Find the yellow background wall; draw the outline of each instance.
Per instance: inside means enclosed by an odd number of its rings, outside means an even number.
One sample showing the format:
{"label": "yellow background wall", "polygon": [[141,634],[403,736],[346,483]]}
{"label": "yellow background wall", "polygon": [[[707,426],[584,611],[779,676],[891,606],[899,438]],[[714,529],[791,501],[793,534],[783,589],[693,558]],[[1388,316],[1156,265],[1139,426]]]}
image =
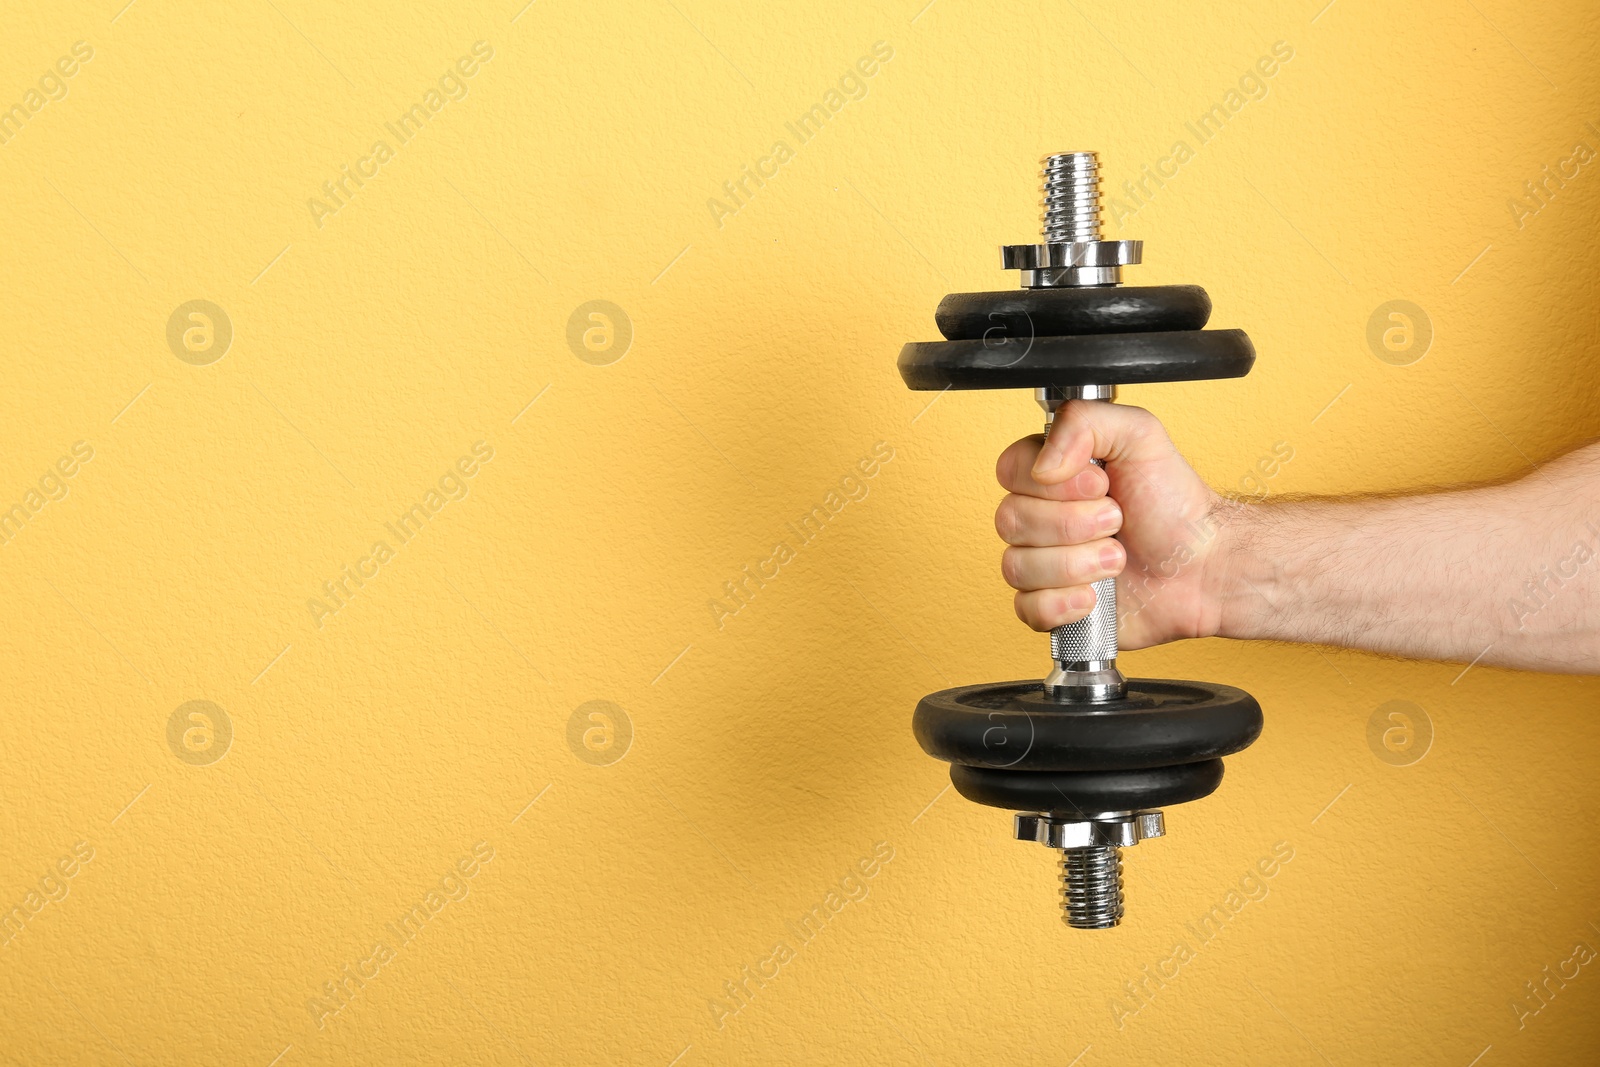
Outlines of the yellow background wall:
{"label": "yellow background wall", "polygon": [[[26,115],[0,147],[4,380],[0,505],[24,507],[0,550],[0,905],[13,917],[0,956],[0,1061],[32,1064],[775,1063],[1548,1063],[1581,1061],[1597,1039],[1600,967],[1586,965],[1537,1012],[1525,986],[1600,943],[1597,683],[1302,648],[1202,642],[1126,656],[1134,674],[1224,680],[1259,696],[1268,726],[1212,799],[1168,811],[1171,837],[1128,852],[1129,921],[1114,933],[1072,933],[1059,924],[1050,853],[1010,840],[1008,814],[962,802],[909,734],[915,699],[936,687],[1039,674],[1046,646],[1016,623],[996,566],[994,456],[1039,421],[1027,395],[910,394],[892,368],[901,342],[935,337],[931,311],[944,292],[1011,287],[994,249],[1037,228],[1036,160],[1046,152],[1099,148],[1113,191],[1185,140],[1194,156],[1113,234],[1148,242],[1130,282],[1204,284],[1218,325],[1247,328],[1260,358],[1245,380],[1136,389],[1213,484],[1234,488],[1279,441],[1294,448],[1270,492],[1343,492],[1512,476],[1597,433],[1595,224],[1600,175],[1591,161],[1536,213],[1507,205],[1582,144],[1600,149],[1596,16],[1585,4],[1319,2],[1204,5],[638,2],[454,2],[440,5],[74,1],[8,5],[0,38],[0,103]],[[1368,317],[1390,299],[1422,307],[1434,334],[1424,358],[1398,367],[1368,348]],[[1280,42],[1293,52],[1207,143],[1186,130]],[[1276,848],[1293,854],[1211,941],[1188,929]],[[610,348],[568,344],[569,317],[596,299],[616,305]],[[781,140],[791,155],[732,212],[707,206]],[[733,614],[708,606],[783,543],[793,556]],[[420,130],[403,141],[387,129],[465,56]],[[787,527],[841,486],[842,508],[809,544]],[[833,91],[839,110],[804,144],[785,127]],[[808,941],[791,926],[833,892],[837,913]],[[1163,987],[1148,983],[1182,941],[1192,956]],[[857,82],[843,77],[875,46],[893,53]],[[342,166],[377,173],[333,200]],[[422,504],[410,541],[385,526]],[[1381,740],[1393,700],[1412,726]]]}

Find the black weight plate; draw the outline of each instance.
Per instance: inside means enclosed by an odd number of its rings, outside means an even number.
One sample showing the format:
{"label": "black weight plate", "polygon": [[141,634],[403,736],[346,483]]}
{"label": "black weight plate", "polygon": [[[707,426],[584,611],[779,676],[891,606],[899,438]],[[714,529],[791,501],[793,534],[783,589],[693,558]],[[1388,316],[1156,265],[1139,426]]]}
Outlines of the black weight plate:
{"label": "black weight plate", "polygon": [[1195,762],[1233,754],[1253,743],[1262,731],[1263,719],[1259,703],[1239,688],[1213,683],[1132,678],[1126,699],[1094,705],[1059,703],[1046,694],[1040,681],[1023,681],[965,686],[933,693],[920,700],[914,715],[914,734],[926,753],[937,758],[967,766],[1024,771],[1103,771],[1159,767]]}
{"label": "black weight plate", "polygon": [[1223,763],[1219,758],[1195,763],[1154,769],[1098,772],[1034,772],[997,770],[951,765],[950,778],[957,791],[970,801],[1015,811],[1046,812],[1070,817],[1094,813],[1148,809],[1189,802],[1209,795],[1219,786],[1223,776]]}
{"label": "black weight plate", "polygon": [[936,324],[946,339],[955,340],[1009,337],[1016,338],[1111,333],[1200,330],[1207,324],[1212,305],[1203,287],[1191,285],[1141,287],[1042,288],[976,293],[956,293],[945,296],[935,312]]}
{"label": "black weight plate", "polygon": [[1246,375],[1256,358],[1251,342],[1242,330],[1211,330],[1131,333],[1027,338],[1008,338],[906,343],[897,362],[904,381],[913,390],[1032,388],[1044,386],[1109,385],[1230,378]]}

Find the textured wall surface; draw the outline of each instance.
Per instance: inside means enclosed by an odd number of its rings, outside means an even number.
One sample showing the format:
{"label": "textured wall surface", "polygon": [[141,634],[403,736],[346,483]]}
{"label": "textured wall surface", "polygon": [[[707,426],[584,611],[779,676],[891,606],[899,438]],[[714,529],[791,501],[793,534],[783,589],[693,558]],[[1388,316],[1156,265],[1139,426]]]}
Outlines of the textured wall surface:
{"label": "textured wall surface", "polygon": [[944,292],[1010,287],[995,250],[1037,231],[1036,159],[1050,151],[1101,150],[1112,235],[1147,241],[1136,282],[1206,285],[1217,325],[1247,328],[1261,356],[1246,380],[1133,389],[1216,486],[1277,494],[1382,490],[1516,476],[1598,432],[1595,223],[1600,196],[1600,28],[1590,5],[1509,3],[978,4],[960,0],[774,5],[687,0],[323,4],[300,0],[10,3],[0,23],[0,189],[4,208],[0,543],[0,1062],[26,1064],[1144,1064],[1527,1064],[1585,1061],[1600,1035],[1599,681],[1215,640],[1126,655],[1132,674],[1223,680],[1259,696],[1268,727],[1212,798],[1168,812],[1171,836],[1127,853],[1130,922],[1111,933],[1073,933],[1059,923],[1050,853],[1011,841],[1007,814],[963,802],[908,729],[916,698],[945,685],[1038,675],[1045,644],[1014,620],[992,525],[994,456],[1040,421],[1027,395],[909,393],[892,368],[901,342],[934,337],[932,310]]}

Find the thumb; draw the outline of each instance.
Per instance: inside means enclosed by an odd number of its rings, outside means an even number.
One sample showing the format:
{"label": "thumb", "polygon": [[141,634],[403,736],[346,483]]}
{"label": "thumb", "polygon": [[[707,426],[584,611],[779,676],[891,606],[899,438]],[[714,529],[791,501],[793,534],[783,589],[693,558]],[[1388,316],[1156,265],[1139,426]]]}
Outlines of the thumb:
{"label": "thumb", "polygon": [[1142,408],[1105,402],[1075,399],[1066,402],[1057,409],[1050,431],[1033,467],[1033,478],[1041,484],[1057,484],[1075,476],[1095,458],[1111,461],[1153,459],[1172,446],[1162,447],[1163,434],[1151,435],[1151,426],[1160,427],[1152,414]]}

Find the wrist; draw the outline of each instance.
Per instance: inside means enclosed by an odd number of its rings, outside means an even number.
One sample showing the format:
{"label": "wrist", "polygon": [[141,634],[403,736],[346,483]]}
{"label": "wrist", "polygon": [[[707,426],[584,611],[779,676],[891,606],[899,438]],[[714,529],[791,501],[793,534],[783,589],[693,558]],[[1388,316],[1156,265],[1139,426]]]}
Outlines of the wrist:
{"label": "wrist", "polygon": [[1216,533],[1205,559],[1201,577],[1201,617],[1204,635],[1236,639],[1249,639],[1256,636],[1251,620],[1258,620],[1264,596],[1270,596],[1265,587],[1271,583],[1271,575],[1261,572],[1256,548],[1263,525],[1263,506],[1238,499],[1218,496],[1209,516]]}

